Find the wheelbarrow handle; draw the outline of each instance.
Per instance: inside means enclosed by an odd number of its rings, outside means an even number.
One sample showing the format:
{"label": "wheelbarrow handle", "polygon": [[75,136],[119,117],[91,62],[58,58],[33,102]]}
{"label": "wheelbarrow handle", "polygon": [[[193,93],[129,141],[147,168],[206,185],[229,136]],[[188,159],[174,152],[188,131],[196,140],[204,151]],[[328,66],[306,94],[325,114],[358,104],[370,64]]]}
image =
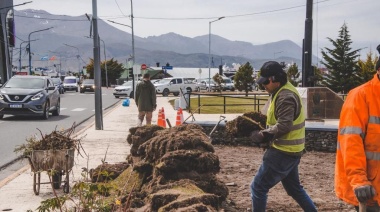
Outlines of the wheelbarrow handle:
{"label": "wheelbarrow handle", "polygon": [[366,203],[364,202],[359,202],[359,212],[366,212]]}

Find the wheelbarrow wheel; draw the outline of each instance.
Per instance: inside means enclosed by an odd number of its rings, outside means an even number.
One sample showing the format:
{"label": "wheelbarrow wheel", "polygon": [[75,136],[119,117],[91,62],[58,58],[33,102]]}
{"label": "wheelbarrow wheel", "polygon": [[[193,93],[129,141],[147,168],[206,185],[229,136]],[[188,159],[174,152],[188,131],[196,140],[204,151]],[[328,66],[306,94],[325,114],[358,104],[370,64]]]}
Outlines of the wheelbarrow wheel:
{"label": "wheelbarrow wheel", "polygon": [[52,181],[54,190],[55,189],[59,189],[61,187],[62,179],[62,172],[60,171],[55,171],[52,176]]}
{"label": "wheelbarrow wheel", "polygon": [[36,173],[35,171],[33,178],[33,188],[35,195],[39,195],[40,187],[40,185],[41,173],[39,172]]}

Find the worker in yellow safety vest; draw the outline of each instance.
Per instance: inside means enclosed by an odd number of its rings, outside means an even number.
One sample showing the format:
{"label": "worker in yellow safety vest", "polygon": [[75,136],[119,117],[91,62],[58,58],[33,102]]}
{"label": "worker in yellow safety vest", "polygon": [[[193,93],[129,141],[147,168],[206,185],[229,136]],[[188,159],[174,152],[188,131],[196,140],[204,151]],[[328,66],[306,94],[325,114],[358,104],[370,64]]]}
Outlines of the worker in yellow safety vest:
{"label": "worker in yellow safety vest", "polygon": [[317,211],[314,204],[300,183],[298,169],[301,157],[304,152],[305,146],[305,114],[301,99],[298,92],[292,84],[287,81],[287,76],[283,68],[278,62],[272,61],[268,61],[261,67],[260,76],[257,83],[263,85],[265,90],[271,94],[269,107],[267,113],[267,128],[260,131],[256,131],[251,134],[252,141],[260,145],[267,144],[267,148],[264,154],[262,163],[250,186],[253,212],[265,212],[267,201],[267,194],[272,187],[281,182],[286,191],[301,207],[304,211],[311,212]]}

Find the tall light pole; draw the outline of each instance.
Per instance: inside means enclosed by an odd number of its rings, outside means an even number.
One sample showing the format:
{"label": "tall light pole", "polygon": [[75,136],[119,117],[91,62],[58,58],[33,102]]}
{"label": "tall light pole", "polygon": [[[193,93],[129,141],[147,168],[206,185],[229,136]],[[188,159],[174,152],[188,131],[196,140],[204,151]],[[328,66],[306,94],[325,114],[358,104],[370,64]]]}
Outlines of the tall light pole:
{"label": "tall light pole", "polygon": [[97,18],[98,20],[97,11],[97,0],[92,0],[93,10],[92,23],[91,21],[93,28],[93,44],[94,66],[94,70],[95,92],[95,129],[98,130],[103,130],[103,118],[101,88],[101,79],[100,58],[100,46],[99,48],[100,43],[99,40],[98,27]]}
{"label": "tall light pole", "polygon": [[[29,41],[24,41],[20,43],[20,47],[19,50],[20,48],[19,59],[19,71],[21,71],[21,64],[22,66],[21,61],[21,51],[22,53],[21,48],[22,44],[27,42]],[[33,39],[35,40],[31,40],[31,41],[35,41],[40,39]]]}
{"label": "tall light pole", "polygon": [[106,49],[105,43],[102,39],[98,38],[103,42],[104,50],[105,63],[105,67],[106,75],[105,73],[106,77],[106,86],[108,89],[108,75],[107,64]]}
{"label": "tall light pole", "polygon": [[211,86],[210,88],[211,82],[211,23],[218,21],[226,17],[223,17],[225,16],[221,17],[220,17],[217,19],[209,22],[209,60],[208,64],[209,72],[209,82],[208,86],[210,87],[209,91],[211,91]]}
{"label": "tall light pole", "polygon": [[53,28],[55,27],[50,27],[45,29],[44,29],[31,32],[30,34],[29,32],[28,38],[28,42],[29,52],[28,50],[29,56],[29,74],[31,75],[32,70],[31,69],[31,53],[30,38],[31,34],[42,31],[45,31]]}
{"label": "tall light pole", "polygon": [[77,49],[78,53],[77,57],[78,61],[78,72],[80,75],[81,70],[80,65],[80,57],[79,48],[78,48],[74,46],[69,45],[64,43],[64,45]]}
{"label": "tall light pole", "polygon": [[[131,28],[132,32],[132,69],[133,71],[133,66],[135,63],[135,52],[134,37],[133,20],[133,13],[132,0],[131,1],[131,9],[132,13],[131,15],[132,19],[131,20],[132,26],[131,26],[124,24],[119,23],[109,20],[108,21],[119,25],[126,26],[130,28]],[[135,90],[135,81],[133,76],[133,81],[132,85],[134,90]],[[135,94],[135,92],[132,93]]]}
{"label": "tall light pole", "polygon": [[[105,68],[106,74],[105,73],[106,77],[106,86],[108,89],[108,76],[107,61],[106,52],[106,48],[104,40],[103,40],[99,38],[103,43],[104,49],[105,64]],[[86,36],[83,37],[90,38],[92,37]]]}

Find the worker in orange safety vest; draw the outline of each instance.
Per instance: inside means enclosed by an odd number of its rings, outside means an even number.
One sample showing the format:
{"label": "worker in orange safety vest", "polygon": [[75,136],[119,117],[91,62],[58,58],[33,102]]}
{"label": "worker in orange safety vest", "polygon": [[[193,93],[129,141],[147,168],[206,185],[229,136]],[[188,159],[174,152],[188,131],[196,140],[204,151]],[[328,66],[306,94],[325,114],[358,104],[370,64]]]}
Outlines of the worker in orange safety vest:
{"label": "worker in orange safety vest", "polygon": [[[380,57],[375,66],[377,71],[372,80],[351,90],[348,94],[341,111],[338,135],[335,174],[335,190],[337,197],[346,202],[355,206],[357,211],[359,203],[366,203],[367,211],[380,211],[380,139]],[[377,48],[380,55],[380,44]]]}

